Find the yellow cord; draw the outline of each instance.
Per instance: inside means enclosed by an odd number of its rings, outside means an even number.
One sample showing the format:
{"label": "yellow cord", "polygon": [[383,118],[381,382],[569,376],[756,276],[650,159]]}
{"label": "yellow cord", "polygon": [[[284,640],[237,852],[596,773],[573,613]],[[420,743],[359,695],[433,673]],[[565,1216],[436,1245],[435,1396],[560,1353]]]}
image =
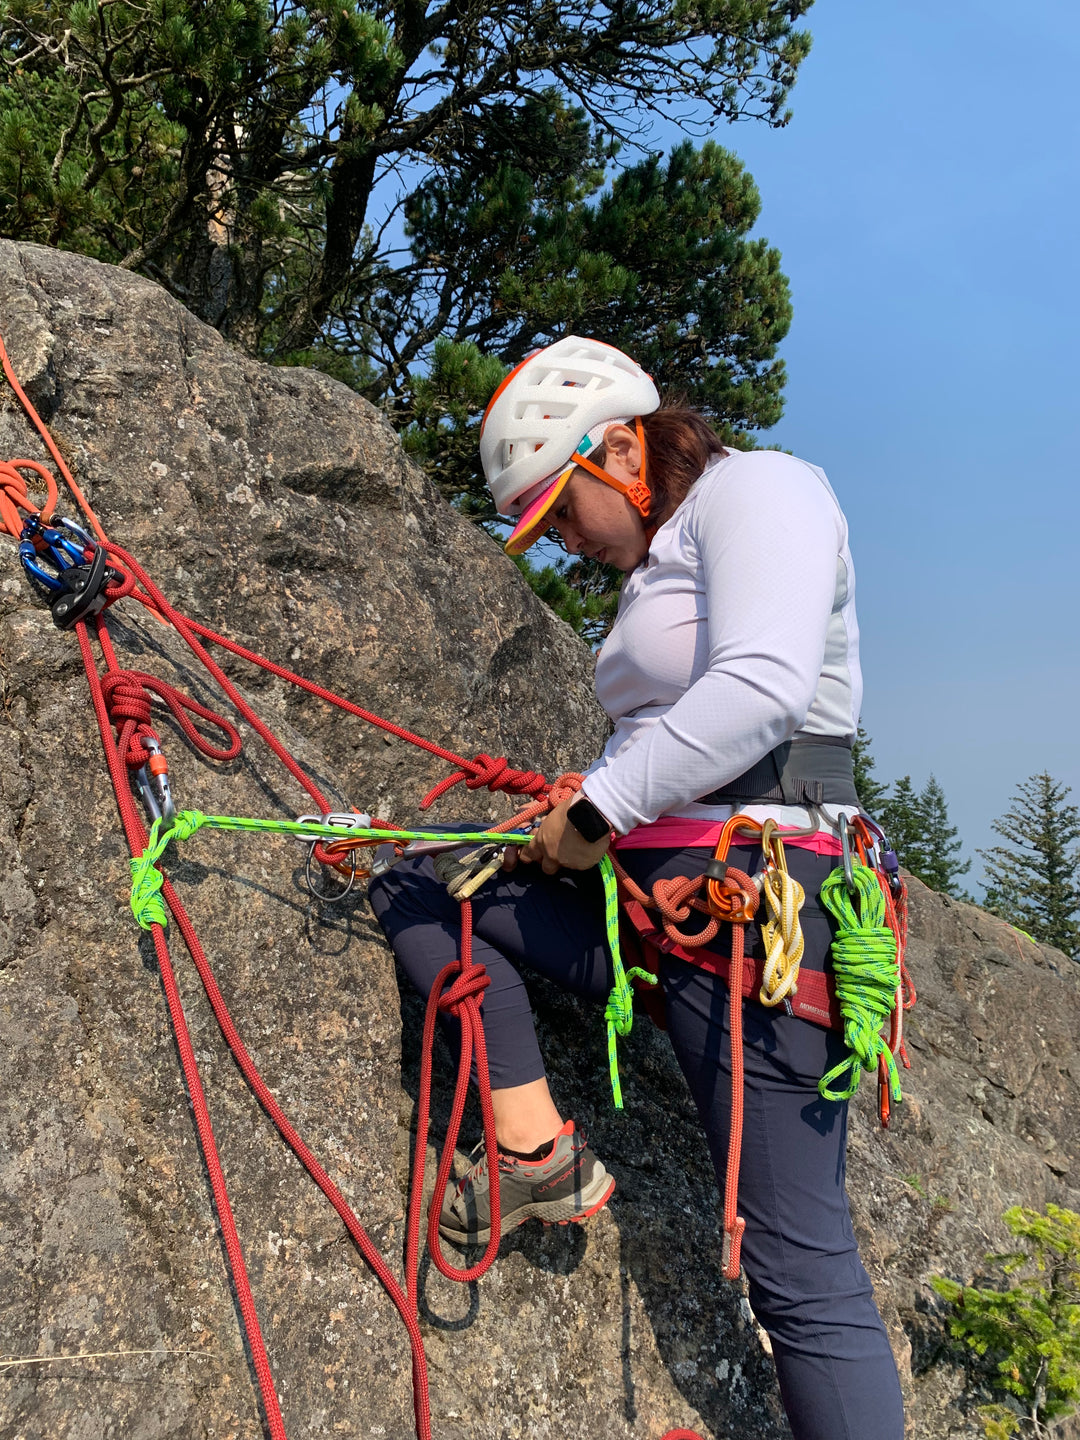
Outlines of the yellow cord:
{"label": "yellow cord", "polygon": [[765,947],[764,972],[759,998],[765,1006],[777,1006],[796,992],[799,967],[804,951],[804,941],[799,916],[805,897],[804,889],[787,871],[782,844],[774,839],[773,857],[762,876],[762,892],[768,914],[762,925],[762,935]]}

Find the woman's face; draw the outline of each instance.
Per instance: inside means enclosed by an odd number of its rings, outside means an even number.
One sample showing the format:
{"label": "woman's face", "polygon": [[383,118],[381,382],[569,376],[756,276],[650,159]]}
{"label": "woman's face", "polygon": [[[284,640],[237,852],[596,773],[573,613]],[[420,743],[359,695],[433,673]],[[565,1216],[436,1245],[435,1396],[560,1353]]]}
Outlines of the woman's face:
{"label": "woman's face", "polygon": [[633,570],[646,557],[648,546],[644,523],[640,514],[624,495],[581,468],[575,470],[550,513],[552,527],[557,531],[566,549],[572,554],[582,554],[625,571]]}
{"label": "woman's face", "polygon": [[[649,542],[641,514],[622,493],[581,468],[576,468],[550,513],[551,522],[569,553],[582,554],[625,571],[633,570],[646,557]],[[638,479],[636,440],[633,454],[623,455],[621,445],[609,444],[603,467],[617,479],[629,485]],[[614,430],[626,430],[620,425],[609,432],[605,439],[615,439]]]}

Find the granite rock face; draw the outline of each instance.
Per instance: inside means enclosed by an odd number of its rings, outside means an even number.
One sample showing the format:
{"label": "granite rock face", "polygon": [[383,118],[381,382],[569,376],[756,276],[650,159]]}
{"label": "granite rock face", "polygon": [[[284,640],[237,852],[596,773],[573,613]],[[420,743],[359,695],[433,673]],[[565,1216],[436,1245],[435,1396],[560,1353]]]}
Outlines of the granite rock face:
{"label": "granite rock face", "polygon": [[[0,242],[0,328],[14,365],[112,538],[136,555],[183,612],[463,755],[484,751],[552,775],[588,762],[604,742],[587,649],[535,599],[496,546],[442,503],[374,409],[317,372],[267,369],[236,353],[152,283],[74,256]],[[50,1359],[0,1370],[2,1440],[259,1436],[264,1434],[152,946],[129,915],[127,858],[74,635],[58,631],[28,588],[10,543],[0,585],[0,865],[0,1355]],[[626,1113],[610,1111],[602,1018],[538,984],[535,993],[554,1085],[565,1110],[581,1116],[619,1185],[612,1205],[584,1230],[526,1226],[505,1240],[497,1266],[474,1287],[453,1287],[425,1264],[421,1303],[438,1440],[493,1436],[553,1440],[655,1439],[673,1425],[761,1440],[787,1435],[768,1355],[740,1293],[720,1279],[715,1184],[688,1097],[664,1037],[642,1020],[623,1047]],[[1074,966],[984,914],[913,885],[910,964],[921,1001],[909,1024],[908,1100],[888,1133],[876,1129],[870,1085],[855,1105],[848,1181],[858,1230],[906,1380],[913,1435],[977,1435],[970,1379],[947,1351],[927,1276],[938,1270],[966,1278],[1004,1237],[998,1218],[1009,1203],[1077,1205],[1080,991]],[[392,960],[361,897],[320,909],[304,889],[302,849],[278,838],[201,832],[168,866],[264,1078],[395,1267],[400,1265],[410,1125],[416,1098],[420,1003],[399,993]],[[172,950],[290,1437],[413,1435],[408,1342],[390,1303],[241,1080],[177,936]],[[408,823],[447,765],[228,657],[224,668],[334,801]],[[310,808],[301,789],[253,734],[237,761],[215,765],[196,756],[164,713],[159,723],[179,804],[212,812],[289,818]],[[122,664],[158,674],[215,708],[227,708],[178,638],[131,601],[119,603],[108,622]],[[0,399],[0,457],[43,457],[40,442],[7,392]],[[505,798],[456,787],[433,814],[482,821],[510,813]],[[444,1069],[435,1119],[446,1122],[449,1083]]]}

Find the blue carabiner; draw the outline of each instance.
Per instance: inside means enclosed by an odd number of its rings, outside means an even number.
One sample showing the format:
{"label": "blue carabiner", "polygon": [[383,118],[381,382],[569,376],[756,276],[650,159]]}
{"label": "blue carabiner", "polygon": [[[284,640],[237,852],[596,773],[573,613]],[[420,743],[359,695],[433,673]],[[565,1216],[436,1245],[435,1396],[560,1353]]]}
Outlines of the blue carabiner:
{"label": "blue carabiner", "polygon": [[19,545],[19,557],[24,569],[32,581],[39,583],[51,592],[60,592],[65,588],[55,572],[44,569],[40,563],[40,554],[30,540],[22,540]]}
{"label": "blue carabiner", "polygon": [[69,568],[73,565],[82,565],[86,563],[85,547],[77,546],[56,527],[39,525],[38,534],[61,569]]}

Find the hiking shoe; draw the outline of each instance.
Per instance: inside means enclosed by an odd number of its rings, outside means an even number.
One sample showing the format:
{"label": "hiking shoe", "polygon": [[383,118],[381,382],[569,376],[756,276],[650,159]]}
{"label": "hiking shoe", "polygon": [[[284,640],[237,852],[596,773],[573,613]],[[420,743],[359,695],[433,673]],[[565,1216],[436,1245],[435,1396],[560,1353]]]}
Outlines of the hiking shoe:
{"label": "hiking shoe", "polygon": [[[498,1154],[501,1236],[531,1218],[539,1218],[544,1224],[581,1222],[603,1208],[612,1194],[616,1183],[590,1149],[570,1119],[556,1137],[551,1151],[545,1159],[533,1162]],[[439,1226],[441,1236],[459,1245],[488,1243],[491,1220],[488,1159],[481,1143],[473,1153],[476,1161],[461,1182],[447,1184]]]}

